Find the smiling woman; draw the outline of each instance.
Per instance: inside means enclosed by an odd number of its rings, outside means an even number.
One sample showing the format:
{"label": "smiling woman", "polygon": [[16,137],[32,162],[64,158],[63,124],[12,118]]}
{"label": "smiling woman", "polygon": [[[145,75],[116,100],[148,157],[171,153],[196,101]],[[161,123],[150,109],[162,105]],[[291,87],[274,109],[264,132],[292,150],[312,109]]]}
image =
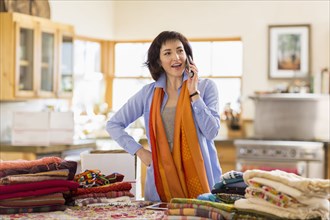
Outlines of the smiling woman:
{"label": "smiling woman", "polygon": [[[189,41],[181,34],[174,31],[163,31],[154,39],[149,48],[146,64],[154,81],[140,88],[108,121],[106,129],[110,136],[126,151],[132,155],[137,155],[142,162],[148,167],[146,177],[145,200],[169,202],[174,197],[195,198],[199,194],[209,192],[214,183],[220,178],[221,170],[213,140],[217,136],[220,126],[220,116],[218,110],[218,93],[215,83],[209,79],[200,79],[198,75],[198,68],[192,61],[187,69],[186,62],[188,56],[193,56]],[[145,148],[126,132],[127,127],[141,116],[144,118],[149,147]],[[188,69],[195,73],[191,79],[188,75]]]}

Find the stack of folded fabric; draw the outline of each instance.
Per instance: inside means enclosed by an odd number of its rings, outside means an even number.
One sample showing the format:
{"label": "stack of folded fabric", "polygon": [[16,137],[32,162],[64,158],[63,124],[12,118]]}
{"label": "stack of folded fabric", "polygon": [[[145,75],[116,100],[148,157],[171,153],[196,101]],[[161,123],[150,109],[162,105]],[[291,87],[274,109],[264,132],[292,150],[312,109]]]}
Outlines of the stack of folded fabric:
{"label": "stack of folded fabric", "polygon": [[329,206],[330,180],[311,178],[305,178],[292,173],[288,173],[280,170],[267,171],[257,170],[247,170],[243,176],[244,180],[248,185],[245,195],[246,199],[237,200],[234,205],[238,212],[251,212],[273,216],[272,220],[278,218],[287,219],[329,219]]}
{"label": "stack of folded fabric", "polygon": [[175,219],[179,217],[188,217],[188,219],[194,218],[193,216],[201,218],[218,219],[232,219],[233,213],[235,213],[234,202],[239,199],[244,198],[245,190],[247,186],[243,179],[243,173],[236,171],[229,171],[221,176],[220,181],[213,186],[211,193],[207,193],[199,195],[196,199],[182,199],[176,198],[171,200],[171,201],[168,205],[168,219]]}
{"label": "stack of folded fabric", "polygon": [[220,178],[220,181],[214,185],[211,192],[217,198],[219,202],[222,202],[232,204],[237,200],[243,198],[244,198],[245,192],[246,187],[247,189],[247,185],[244,181],[242,172],[232,170],[223,174]]}
{"label": "stack of folded fabric", "polygon": [[74,180],[81,186],[73,193],[73,197],[75,201],[75,205],[80,206],[88,206],[107,205],[111,205],[126,204],[130,203],[130,198],[135,196],[130,192],[132,186],[130,182],[123,182],[124,175],[117,173],[113,173],[107,176],[101,173],[100,170],[94,169],[96,170],[87,170],[79,174],[75,175]]}
{"label": "stack of folded fabric", "polygon": [[174,219],[212,219],[216,220],[225,219],[231,219],[231,213],[235,211],[234,204],[228,204],[219,202],[205,201],[197,199],[174,198],[168,204],[168,209],[166,213],[167,215],[165,219],[171,220]]}
{"label": "stack of folded fabric", "polygon": [[72,181],[77,168],[77,163],[73,161],[66,161],[57,157],[46,157],[36,160],[28,161],[24,160],[6,161],[2,161],[0,164],[0,213],[5,214],[33,212],[41,212],[63,210],[67,207],[65,205],[70,199],[72,190],[76,190],[79,186],[76,182]]}

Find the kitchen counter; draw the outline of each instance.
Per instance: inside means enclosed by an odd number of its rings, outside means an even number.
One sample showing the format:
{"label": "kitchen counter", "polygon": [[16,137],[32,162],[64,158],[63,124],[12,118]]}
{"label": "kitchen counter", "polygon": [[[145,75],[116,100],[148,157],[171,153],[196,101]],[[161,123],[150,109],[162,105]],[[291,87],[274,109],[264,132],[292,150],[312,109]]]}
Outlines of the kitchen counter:
{"label": "kitchen counter", "polygon": [[0,142],[0,151],[3,152],[24,152],[40,154],[54,153],[61,152],[69,150],[72,150],[84,148],[96,148],[96,146],[95,141],[89,140],[76,140],[71,144],[58,144],[46,146],[40,146],[30,145],[32,146],[13,145],[9,142]]}
{"label": "kitchen counter", "polygon": [[20,159],[33,160],[41,157],[48,156],[53,156],[64,157],[69,155],[78,154],[82,151],[87,150],[91,150],[96,149],[96,142],[93,140],[75,140],[70,144],[57,144],[45,146],[31,145],[26,146],[20,145],[14,145],[9,142],[0,142],[0,159],[5,160],[13,160]]}

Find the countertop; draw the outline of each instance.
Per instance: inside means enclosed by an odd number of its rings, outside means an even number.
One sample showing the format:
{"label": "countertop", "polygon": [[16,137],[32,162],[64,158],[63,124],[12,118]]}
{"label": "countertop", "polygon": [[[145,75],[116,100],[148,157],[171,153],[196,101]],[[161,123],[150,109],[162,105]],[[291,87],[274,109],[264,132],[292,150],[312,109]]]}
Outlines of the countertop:
{"label": "countertop", "polygon": [[0,142],[0,151],[3,152],[17,152],[30,153],[41,154],[54,153],[66,151],[71,150],[86,148],[91,148],[96,149],[96,142],[93,140],[75,140],[70,144],[57,144],[45,146],[40,146],[34,145],[28,146],[16,145],[12,145],[11,142]]}
{"label": "countertop", "polygon": [[267,94],[253,95],[248,97],[254,100],[290,100],[288,101],[296,100],[301,101],[312,100],[317,101],[323,99],[325,100],[330,98],[328,94],[314,94],[308,93],[304,94],[298,93],[275,93],[273,94]]}

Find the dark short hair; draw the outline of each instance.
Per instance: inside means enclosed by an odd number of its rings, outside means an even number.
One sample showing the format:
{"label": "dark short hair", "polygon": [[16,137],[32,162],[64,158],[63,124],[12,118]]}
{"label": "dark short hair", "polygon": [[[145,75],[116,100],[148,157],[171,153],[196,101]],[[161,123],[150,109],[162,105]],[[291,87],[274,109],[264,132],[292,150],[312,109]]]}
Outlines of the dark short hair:
{"label": "dark short hair", "polygon": [[189,55],[193,58],[192,50],[187,38],[180,33],[173,31],[163,31],[154,39],[149,48],[148,51],[147,61],[144,63],[148,68],[152,77],[155,81],[157,81],[164,70],[160,64],[160,50],[163,44],[170,40],[177,40],[181,41],[184,47],[184,49],[188,57]]}

